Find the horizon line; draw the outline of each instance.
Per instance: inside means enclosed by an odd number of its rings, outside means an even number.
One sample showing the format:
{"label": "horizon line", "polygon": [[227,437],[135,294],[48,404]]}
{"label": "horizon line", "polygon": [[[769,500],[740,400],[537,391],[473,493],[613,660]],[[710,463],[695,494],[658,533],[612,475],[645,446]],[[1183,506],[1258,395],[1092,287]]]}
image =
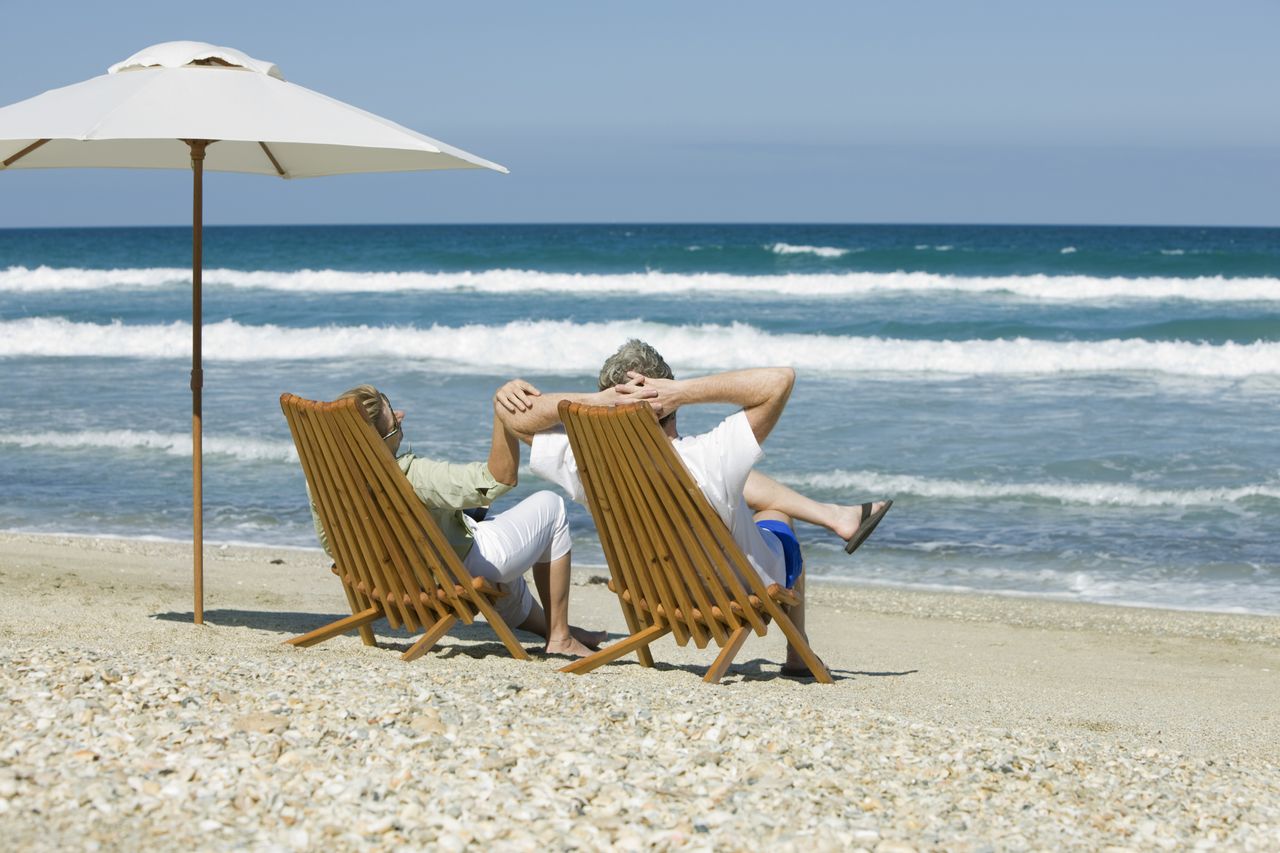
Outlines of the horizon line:
{"label": "horizon line", "polygon": [[[918,222],[765,220],[719,221],[663,221],[653,220],[581,221],[566,220],[562,221],[384,222],[266,223],[204,223],[203,228],[335,228],[441,227],[446,228],[501,227],[673,227],[900,227],[1081,228],[1269,230],[1280,229],[1280,224],[1124,223],[952,221]],[[126,229],[191,229],[190,223],[164,224],[121,224],[0,226],[0,231],[111,230]]]}

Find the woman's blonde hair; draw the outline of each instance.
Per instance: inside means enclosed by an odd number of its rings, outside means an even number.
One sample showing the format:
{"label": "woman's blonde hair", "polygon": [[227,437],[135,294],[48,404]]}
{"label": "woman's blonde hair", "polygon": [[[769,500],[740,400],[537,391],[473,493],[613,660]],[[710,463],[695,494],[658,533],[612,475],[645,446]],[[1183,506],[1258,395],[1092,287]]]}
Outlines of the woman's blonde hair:
{"label": "woman's blonde hair", "polygon": [[361,414],[370,425],[378,428],[379,420],[385,405],[383,394],[374,386],[367,384],[363,384],[354,387],[342,393],[336,400],[354,399]]}

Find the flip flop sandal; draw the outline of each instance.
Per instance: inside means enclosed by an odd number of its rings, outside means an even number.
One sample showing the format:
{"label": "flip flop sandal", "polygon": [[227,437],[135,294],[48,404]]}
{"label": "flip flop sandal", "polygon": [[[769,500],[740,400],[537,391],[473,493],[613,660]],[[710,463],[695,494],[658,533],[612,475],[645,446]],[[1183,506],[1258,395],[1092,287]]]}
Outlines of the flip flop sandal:
{"label": "flip flop sandal", "polygon": [[862,516],[863,520],[852,538],[846,541],[845,552],[851,555],[873,532],[893,503],[892,498],[885,501],[880,510],[870,515],[873,503],[869,502],[861,505]]}

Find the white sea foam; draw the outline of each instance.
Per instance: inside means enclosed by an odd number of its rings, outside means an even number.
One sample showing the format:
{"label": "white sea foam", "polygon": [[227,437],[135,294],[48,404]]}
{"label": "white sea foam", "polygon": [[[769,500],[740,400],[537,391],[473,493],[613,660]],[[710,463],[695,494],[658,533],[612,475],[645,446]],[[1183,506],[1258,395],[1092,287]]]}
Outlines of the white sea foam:
{"label": "white sea foam", "polygon": [[781,242],[777,242],[768,247],[769,251],[779,255],[800,254],[810,254],[824,258],[838,258],[848,254],[850,250],[842,248],[804,245],[794,245]]}
{"label": "white sea foam", "polygon": [[1072,246],[1068,246],[1060,249],[1060,254],[1072,254],[1078,251],[1076,247]]}
{"label": "white sea foam", "polygon": [[1167,250],[1163,249],[1159,251],[1162,255],[1171,256],[1181,256],[1185,254],[1185,250],[1181,249],[1177,249]]}
{"label": "white sea foam", "polygon": [[1133,507],[1137,508],[1166,506],[1187,507],[1219,505],[1260,497],[1280,500],[1280,481],[1231,487],[1183,489],[1147,489],[1126,484],[1104,483],[998,483],[924,478],[906,475],[893,475],[874,472],[836,470],[831,472],[780,478],[796,486],[864,493],[895,495],[912,495],[929,498],[964,501],[1003,499],[1046,500],[1075,505]]}
{"label": "white sea foam", "polygon": [[[610,274],[563,273],[512,269],[453,272],[371,272],[334,270],[252,271],[209,269],[202,274],[206,286],[311,293],[466,292],[503,294],[539,292],[638,297],[689,294],[762,298],[855,298],[903,293],[1006,295],[1028,300],[1062,302],[1113,300],[1280,301],[1280,277],[1235,278],[1099,277],[1076,275],[964,276],[917,272],[862,272],[768,275],[738,275],[726,273],[669,273],[657,271]],[[184,268],[90,269],[13,266],[0,271],[0,292],[30,292],[176,288],[189,288],[190,271]]]}
{"label": "white sea foam", "polygon": [[[433,371],[458,373],[524,371],[532,364],[544,372],[593,373],[619,342],[635,336],[648,340],[684,371],[732,369],[764,364],[781,364],[818,372],[981,375],[1141,372],[1187,376],[1233,378],[1280,374],[1280,343],[1220,344],[1120,339],[1089,342],[1067,342],[1014,339],[945,341],[908,340],[811,334],[773,334],[745,324],[673,326],[633,319],[579,324],[566,321],[519,321],[502,325],[432,326],[333,326],[294,328],[223,321],[204,326],[204,356],[207,361],[262,361],[376,358],[414,359],[429,362]],[[28,318],[0,323],[0,357],[125,357],[151,359],[184,359],[190,357],[190,324],[140,325],[79,323],[60,318]],[[494,348],[493,341],[510,341],[519,345]]]}
{"label": "white sea foam", "polygon": [[[36,433],[0,433],[0,446],[14,446],[23,448],[80,450],[86,449],[133,450],[157,451],[169,455],[190,458],[192,454],[192,439],[190,434],[127,430],[78,431],[58,433],[44,431]],[[298,457],[291,442],[272,441],[247,437],[224,437],[205,435],[201,438],[203,456],[225,456],[244,461],[296,462]]]}

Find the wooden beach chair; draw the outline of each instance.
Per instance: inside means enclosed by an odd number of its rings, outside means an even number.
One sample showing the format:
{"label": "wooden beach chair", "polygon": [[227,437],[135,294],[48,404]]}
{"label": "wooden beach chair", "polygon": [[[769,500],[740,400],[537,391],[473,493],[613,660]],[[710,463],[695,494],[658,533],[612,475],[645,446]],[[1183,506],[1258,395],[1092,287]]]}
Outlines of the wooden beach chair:
{"label": "wooden beach chair", "polygon": [[643,666],[653,666],[649,644],[670,632],[681,647],[693,641],[699,649],[713,642],[722,649],[703,679],[717,684],[752,630],[762,637],[773,619],[821,683],[831,683],[832,677],[781,607],[799,602],[796,593],[777,584],[765,586],[664,435],[651,408],[644,404],[598,407],[563,401],[559,407],[611,574],[609,587],[618,597],[631,636],[561,669],[565,672],[585,673],[634,650]]}
{"label": "wooden beach chair", "polygon": [[477,614],[482,615],[514,658],[530,659],[510,628],[494,610],[491,602],[504,593],[485,579],[471,577],[397,465],[390,451],[360,414],[353,399],[318,403],[285,393],[279,398],[335,561],[333,566],[351,607],[352,615],[287,641],[296,646],[310,646],[357,628],[365,645],[376,645],[370,624],[384,616],[393,627],[425,632],[401,657],[411,661],[433,647],[458,620],[470,625]]}

